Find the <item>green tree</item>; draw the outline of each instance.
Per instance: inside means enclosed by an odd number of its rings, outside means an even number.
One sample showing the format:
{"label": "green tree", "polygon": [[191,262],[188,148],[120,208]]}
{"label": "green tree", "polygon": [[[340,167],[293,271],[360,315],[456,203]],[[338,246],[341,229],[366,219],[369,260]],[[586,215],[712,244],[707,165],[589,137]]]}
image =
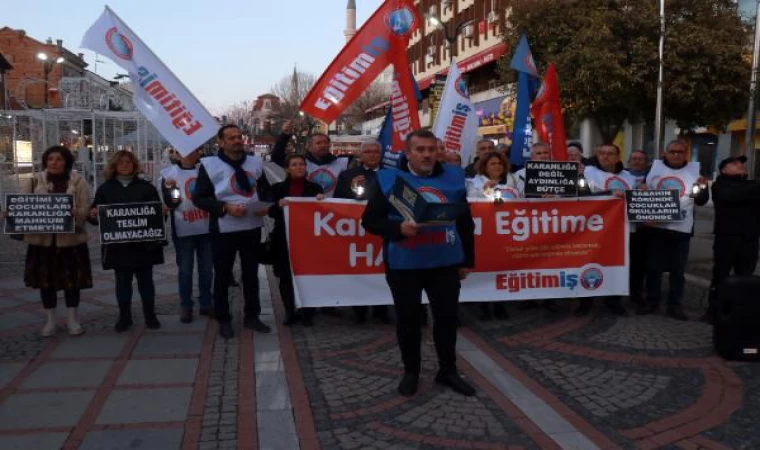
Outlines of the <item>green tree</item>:
{"label": "green tree", "polygon": [[[659,21],[658,1],[654,0],[567,0],[559,3],[555,0],[511,0],[510,5],[509,26],[503,38],[512,49],[522,33],[527,35],[537,64],[542,72],[551,61],[557,65],[566,120],[593,119],[606,142],[612,141],[625,121],[654,120],[658,67]],[[723,127],[743,112],[747,101],[750,65],[746,58],[748,30],[742,21],[732,0],[666,0],[666,25],[664,91],[664,114],[682,129],[709,126]],[[500,62],[501,77],[507,82],[514,81],[514,73],[509,67],[509,57]]]}

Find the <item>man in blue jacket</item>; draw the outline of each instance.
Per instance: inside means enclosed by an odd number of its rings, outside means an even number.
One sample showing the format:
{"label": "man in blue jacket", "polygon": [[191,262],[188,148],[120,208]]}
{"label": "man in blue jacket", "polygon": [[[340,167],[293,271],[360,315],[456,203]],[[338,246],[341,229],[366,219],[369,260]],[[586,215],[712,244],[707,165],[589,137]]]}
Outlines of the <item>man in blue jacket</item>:
{"label": "man in blue jacket", "polygon": [[439,365],[436,383],[447,386],[459,393],[468,396],[475,395],[475,390],[458,375],[456,368],[456,342],[458,307],[461,283],[474,265],[474,223],[468,207],[452,225],[422,226],[411,220],[405,220],[390,203],[389,198],[397,178],[401,178],[429,202],[446,203],[466,203],[465,175],[461,168],[436,162],[436,136],[430,132],[419,130],[407,136],[405,154],[407,161],[400,169],[386,169],[378,172],[362,220],[362,225],[368,232],[382,237],[387,281],[392,294],[397,314],[397,336],[405,372],[397,391],[404,396],[412,396],[417,392],[421,362],[421,302],[423,290],[427,294],[434,317],[433,334]]}

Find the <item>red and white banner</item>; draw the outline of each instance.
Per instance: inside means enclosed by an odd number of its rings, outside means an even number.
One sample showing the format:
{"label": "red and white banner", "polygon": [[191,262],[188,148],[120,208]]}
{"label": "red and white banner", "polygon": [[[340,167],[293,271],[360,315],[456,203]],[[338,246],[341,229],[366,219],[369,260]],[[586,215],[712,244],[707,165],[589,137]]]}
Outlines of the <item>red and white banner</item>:
{"label": "red and white banner", "polygon": [[392,86],[390,103],[391,107],[392,133],[392,151],[401,152],[406,146],[406,139],[409,134],[421,128],[418,109],[417,92],[414,79],[409,67],[409,62],[405,51],[395,53],[393,58],[394,74],[394,80]]}
{"label": "red and white banner", "polygon": [[[107,5],[105,11],[87,31],[80,45],[107,57],[129,73],[134,95],[133,101],[137,108],[182,155],[187,155],[202,145],[216,134],[219,128],[219,123],[157,56],[150,49]],[[188,38],[182,37],[184,44]]]}
{"label": "red and white banner", "polygon": [[[589,297],[628,294],[628,227],[623,200],[611,197],[595,197],[580,199],[525,199],[496,204],[487,201],[470,203],[476,227],[476,268],[463,283],[460,302]],[[366,203],[334,199],[322,201],[294,198],[285,210],[290,257],[298,306],[308,307],[392,304],[391,295],[385,280],[381,239],[366,233],[359,223]]]}
{"label": "red and white banner", "polygon": [[329,66],[302,102],[300,110],[327,123],[335,121],[345,109],[353,103],[361,94],[393,60],[394,53],[405,52],[412,33],[421,25],[421,18],[412,0],[387,0],[374,13],[347,44]]}
{"label": "red and white banner", "polygon": [[452,61],[444,91],[442,96],[438,113],[433,126],[433,133],[442,140],[447,151],[454,151],[460,153],[463,167],[468,165],[478,136],[478,117],[469,96],[466,84],[456,63]]}

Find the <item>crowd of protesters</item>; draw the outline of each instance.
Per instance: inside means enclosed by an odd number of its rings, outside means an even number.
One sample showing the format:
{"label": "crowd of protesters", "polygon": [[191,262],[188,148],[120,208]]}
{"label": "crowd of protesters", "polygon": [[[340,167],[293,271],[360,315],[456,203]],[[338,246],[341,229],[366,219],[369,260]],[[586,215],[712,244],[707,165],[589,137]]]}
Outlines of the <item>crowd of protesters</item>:
{"label": "crowd of protesters", "polygon": [[[73,170],[74,158],[66,147],[53,146],[42,155],[42,172],[34,174],[26,193],[66,193],[74,196],[74,234],[27,234],[22,237],[28,245],[24,277],[27,286],[38,289],[47,318],[41,335],[52,336],[56,330],[55,310],[58,291],[64,291],[68,333],[79,336],[84,330],[76,316],[81,290],[93,287],[85,223],[98,224],[98,206],[163,201],[165,215],[170,221],[178,271],[180,322],[193,322],[193,272],[197,270],[198,314],[218,320],[220,336],[227,339],[234,337],[228,294],[236,257],[240,258],[244,306],[243,327],[268,334],[271,328],[260,320],[259,263],[272,263],[285,311],[284,325],[314,326],[315,309],[297,309],[286,236],[284,211],[290,198],[307,197],[319,199],[330,197],[368,202],[361,222],[367,232],[383,237],[386,276],[395,308],[395,320],[405,373],[398,390],[403,395],[413,395],[417,389],[420,366],[421,328],[427,325],[427,309],[420,301],[426,291],[433,317],[433,333],[440,369],[435,381],[467,396],[475,392],[456,372],[455,349],[460,285],[474,265],[473,221],[469,213],[463,213],[447,231],[457,238],[457,244],[444,250],[399,244],[418,235],[418,225],[402,218],[387,201],[397,176],[416,187],[433,186],[454,202],[466,203],[468,198],[517,199],[525,196],[525,169],[510,166],[509,147],[484,139],[476,144],[474,161],[462,170],[460,154],[446,151],[443,143],[430,132],[416,131],[409,136],[403,162],[398,169],[381,170],[381,144],[374,140],[365,141],[355,162],[331,154],[329,135],[312,134],[306,154],[287,151],[294,131],[287,122],[273,149],[270,160],[285,169],[284,181],[269,180],[261,157],[245,152],[241,130],[236,125],[222,125],[217,136],[218,152],[210,157],[196,150],[162,170],[159,190],[141,177],[141,162],[129,150],[114,153],[104,170],[105,180],[91,197],[89,185]],[[602,144],[587,156],[579,143],[568,143],[568,159],[577,162],[583,184],[579,196],[609,195],[623,198],[626,190],[663,188],[662,181],[667,178],[682,180],[682,221],[630,225],[630,302],[639,316],[656,313],[662,301],[661,282],[664,272],[669,274],[666,313],[675,320],[689,320],[683,310],[685,270],[694,229],[694,207],[705,205],[711,197],[707,179],[692,169],[687,143],[677,140],[666,144],[662,158],[650,163],[644,151],[631,151],[625,168],[618,146]],[[748,180],[744,157],[730,157],[720,163],[718,178],[711,186],[715,208],[715,264],[709,307],[702,320],[712,323],[719,283],[732,273],[753,274],[757,262],[760,227],[760,183]],[[132,282],[136,279],[146,327],[153,329],[162,327],[156,315],[153,266],[164,263],[164,241],[102,244],[102,268],[115,271],[115,295],[120,312],[114,330],[121,333],[132,327]],[[480,320],[509,320],[506,301],[475,305]],[[622,296],[602,300],[613,315],[628,315]],[[552,155],[547,144],[537,143],[532,146],[530,160],[549,161]],[[389,306],[373,306],[371,318],[386,324],[392,322]],[[594,298],[580,299],[574,315],[585,316],[592,311]],[[355,323],[366,323],[370,308],[356,305],[352,310]],[[275,222],[270,237],[263,243],[264,218],[268,216]],[[546,299],[544,305],[554,312],[553,299]]]}

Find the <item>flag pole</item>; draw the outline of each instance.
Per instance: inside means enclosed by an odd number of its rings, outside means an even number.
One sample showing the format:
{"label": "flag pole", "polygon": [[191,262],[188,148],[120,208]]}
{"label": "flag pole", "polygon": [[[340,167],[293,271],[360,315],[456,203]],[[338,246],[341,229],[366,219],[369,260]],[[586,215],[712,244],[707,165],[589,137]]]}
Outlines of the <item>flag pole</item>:
{"label": "flag pole", "polygon": [[760,55],[760,0],[757,3],[754,42],[749,97],[749,102],[746,129],[745,155],[747,158],[747,166],[750,180],[755,178],[756,155],[755,146],[756,117],[757,83],[758,61]]}
{"label": "flag pole", "polygon": [[659,51],[659,69],[657,89],[657,99],[655,123],[655,140],[654,155],[658,159],[662,152],[663,130],[663,96],[664,54],[665,24],[665,0],[659,0],[660,12],[660,28]]}

